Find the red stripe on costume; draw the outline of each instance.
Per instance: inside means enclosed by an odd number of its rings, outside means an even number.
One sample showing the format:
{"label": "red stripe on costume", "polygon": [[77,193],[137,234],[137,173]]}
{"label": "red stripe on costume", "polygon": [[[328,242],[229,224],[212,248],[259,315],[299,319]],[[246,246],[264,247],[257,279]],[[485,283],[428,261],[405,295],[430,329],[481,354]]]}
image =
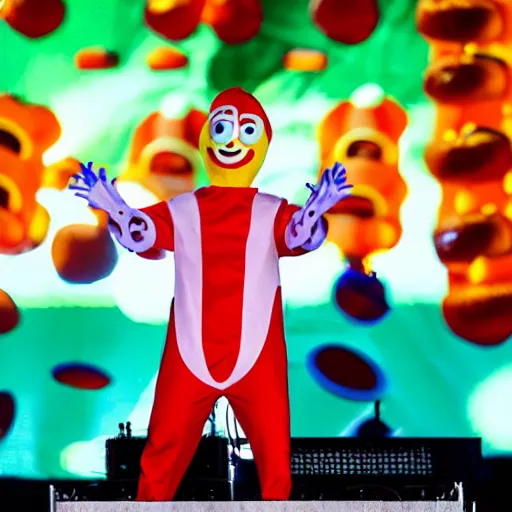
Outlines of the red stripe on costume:
{"label": "red stripe on costume", "polygon": [[236,363],[240,349],[245,273],[252,270],[245,268],[246,247],[251,221],[252,205],[257,189],[249,189],[210,187],[198,190],[195,194],[198,202],[201,224],[203,275],[203,311],[202,322],[203,348],[208,367],[213,378],[221,383],[230,376]]}

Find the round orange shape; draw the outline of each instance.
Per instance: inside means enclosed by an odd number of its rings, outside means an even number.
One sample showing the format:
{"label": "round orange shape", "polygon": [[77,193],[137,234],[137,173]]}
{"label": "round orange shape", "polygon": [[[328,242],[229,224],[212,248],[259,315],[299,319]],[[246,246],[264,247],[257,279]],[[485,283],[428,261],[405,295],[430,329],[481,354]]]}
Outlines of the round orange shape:
{"label": "round orange shape", "polygon": [[16,414],[16,404],[15,400],[13,396],[10,392],[6,391],[0,391],[0,440],[4,439],[10,431],[14,423],[15,418]]}
{"label": "round orange shape", "polygon": [[86,48],[77,52],[74,59],[76,67],[85,70],[90,70],[107,69],[117,67],[119,63],[119,55],[115,52],[111,52],[102,48]]}
{"label": "round orange shape", "polygon": [[482,127],[477,127],[469,133],[461,135],[453,141],[434,141],[428,144],[425,151],[425,161],[431,173],[440,180],[455,182],[460,184],[488,182],[494,180],[502,180],[512,166],[512,147],[509,138],[500,131]]}
{"label": "round orange shape", "polygon": [[4,291],[0,289],[0,334],[4,334],[9,332],[15,328],[18,324],[20,319],[20,315],[18,309],[16,305],[10,296]]}
{"label": "round orange shape", "polygon": [[200,21],[206,0],[175,0],[167,2],[165,1],[155,1],[147,0],[144,12],[144,21],[147,27],[157,34],[166,39],[172,41],[180,41],[185,39],[191,35],[196,29]]}
{"label": "round orange shape", "polygon": [[326,68],[328,59],[324,53],[320,51],[309,49],[293,49],[284,55],[283,62],[285,69],[293,71],[311,72],[320,71]]}
{"label": "round orange shape", "polygon": [[27,37],[33,39],[39,38],[54,32],[62,23],[64,19],[66,10],[64,3],[60,0],[5,0],[0,2],[0,18],[3,18],[13,29]]}
{"label": "round orange shape", "polygon": [[469,2],[462,2],[458,0],[448,0],[441,2],[434,0],[420,0],[416,13],[417,30],[427,38],[444,41],[463,42],[474,41],[483,42],[495,40],[500,37],[503,31],[503,20],[498,8],[491,0],[473,0]]}
{"label": "round orange shape", "polygon": [[168,47],[161,47],[153,50],[147,55],[147,63],[148,67],[154,70],[166,70],[179,69],[188,65],[188,57],[178,50]]}
{"label": "round orange shape", "polygon": [[261,0],[206,0],[205,6],[201,16],[202,23],[209,25],[214,31],[220,40],[226,44],[232,45],[241,44],[247,42],[259,34],[263,20],[263,13],[261,4]]}
{"label": "round orange shape", "polygon": [[95,366],[83,363],[72,363],[61,364],[52,369],[52,373],[55,380],[62,384],[76,389],[89,390],[97,390],[102,389],[111,383],[111,378],[103,371]]}
{"label": "round orange shape", "polygon": [[485,346],[499,345],[507,340],[512,334],[512,285],[508,284],[489,286],[463,286],[451,291],[449,295],[445,297],[442,307],[443,315],[447,324],[454,334],[472,343]]}
{"label": "round orange shape", "polygon": [[72,283],[87,284],[108,277],[114,269],[117,262],[117,251],[114,243],[108,231],[97,226],[76,224],[65,227],[56,234],[52,246],[52,259],[58,274],[64,281]]}
{"label": "round orange shape", "polygon": [[426,71],[424,82],[424,91],[430,98],[439,103],[446,104],[462,104],[480,101],[501,99],[507,92],[509,85],[509,71],[505,62],[487,55],[447,55],[432,63]]}
{"label": "round orange shape", "polygon": [[349,45],[359,44],[369,38],[377,26],[380,16],[378,2],[375,0],[310,0],[309,7],[310,14],[314,23],[326,36],[335,41]]}

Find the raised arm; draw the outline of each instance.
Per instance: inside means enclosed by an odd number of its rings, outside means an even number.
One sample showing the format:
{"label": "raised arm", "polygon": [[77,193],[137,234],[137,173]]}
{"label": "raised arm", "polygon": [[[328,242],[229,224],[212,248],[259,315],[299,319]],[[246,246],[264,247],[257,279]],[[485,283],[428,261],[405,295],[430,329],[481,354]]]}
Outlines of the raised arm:
{"label": "raised arm", "polygon": [[70,184],[69,188],[74,191],[76,196],[86,199],[92,208],[104,210],[109,216],[109,229],[121,245],[130,251],[141,253],[163,249],[172,251],[172,220],[166,205],[160,203],[143,210],[139,210],[129,207],[122,198],[114,186],[115,180],[107,180],[105,168],[100,168],[97,175],[92,168],[92,161],[86,165],[81,164],[81,173],[74,176],[75,183]]}
{"label": "raised arm", "polygon": [[284,199],[276,216],[274,231],[274,236],[279,257],[299,256],[316,249],[322,244],[325,239],[327,231],[327,222],[322,216],[312,227],[311,237],[303,244],[299,246],[291,248],[289,245],[290,230],[292,225],[291,220],[294,215],[301,210],[301,207],[293,204],[290,204]]}
{"label": "raised arm", "polygon": [[352,186],[346,183],[346,171],[343,165],[336,162],[333,167],[325,170],[321,177],[317,186],[307,185],[312,192],[306,204],[292,215],[285,229],[285,243],[292,256],[294,252],[305,252],[317,249],[326,238],[327,228],[323,215],[341,200],[350,195]]}

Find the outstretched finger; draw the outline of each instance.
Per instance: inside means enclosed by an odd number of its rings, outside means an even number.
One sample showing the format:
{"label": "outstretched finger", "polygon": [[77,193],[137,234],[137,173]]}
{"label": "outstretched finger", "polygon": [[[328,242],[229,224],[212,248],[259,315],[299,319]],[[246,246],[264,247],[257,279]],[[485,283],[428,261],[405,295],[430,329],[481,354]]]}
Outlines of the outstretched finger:
{"label": "outstretched finger", "polygon": [[328,186],[331,184],[331,174],[332,170],[330,169],[326,169],[325,173],[324,171],[324,176],[327,187]]}
{"label": "outstretched finger", "polygon": [[99,170],[99,178],[104,182],[108,181],[107,180],[107,177],[105,168],[101,167]]}
{"label": "outstretched finger", "polygon": [[343,168],[343,170],[339,171],[338,172],[334,174],[335,178],[335,180],[346,179],[346,172]]}
{"label": "outstretched finger", "polygon": [[306,187],[313,193],[317,191],[316,190],[315,186],[309,183],[306,183]]}
{"label": "outstretched finger", "polygon": [[68,188],[71,190],[74,190],[88,192],[91,190],[85,187],[79,186],[74,184],[70,184]]}
{"label": "outstretched finger", "polygon": [[347,179],[346,172],[344,171],[335,176],[335,183],[340,184],[341,184],[347,181]]}
{"label": "outstretched finger", "polygon": [[338,163],[336,168],[335,173],[338,176],[345,176],[346,174],[346,169],[342,164]]}
{"label": "outstretched finger", "polygon": [[80,165],[82,172],[86,172],[88,171],[92,172],[93,162],[91,161],[87,163],[87,165],[83,164],[85,163],[80,162]]}
{"label": "outstretched finger", "polygon": [[87,200],[89,199],[87,195],[79,193],[80,192],[76,192],[74,195],[77,197],[82,198]]}
{"label": "outstretched finger", "polygon": [[91,186],[95,185],[98,180],[98,179],[94,172],[89,170],[85,171],[84,170],[84,175],[87,185]]}

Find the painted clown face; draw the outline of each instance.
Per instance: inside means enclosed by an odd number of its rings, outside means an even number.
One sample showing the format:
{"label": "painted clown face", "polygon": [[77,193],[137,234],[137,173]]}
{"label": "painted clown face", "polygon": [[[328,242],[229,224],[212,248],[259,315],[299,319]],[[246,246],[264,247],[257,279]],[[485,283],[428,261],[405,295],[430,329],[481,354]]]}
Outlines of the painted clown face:
{"label": "painted clown face", "polygon": [[211,105],[209,117],[203,128],[200,136],[199,147],[211,184],[216,186],[239,187],[246,187],[250,186],[260,169],[264,161],[272,135],[269,121],[261,105],[252,95],[239,88],[225,90],[218,95]]}

